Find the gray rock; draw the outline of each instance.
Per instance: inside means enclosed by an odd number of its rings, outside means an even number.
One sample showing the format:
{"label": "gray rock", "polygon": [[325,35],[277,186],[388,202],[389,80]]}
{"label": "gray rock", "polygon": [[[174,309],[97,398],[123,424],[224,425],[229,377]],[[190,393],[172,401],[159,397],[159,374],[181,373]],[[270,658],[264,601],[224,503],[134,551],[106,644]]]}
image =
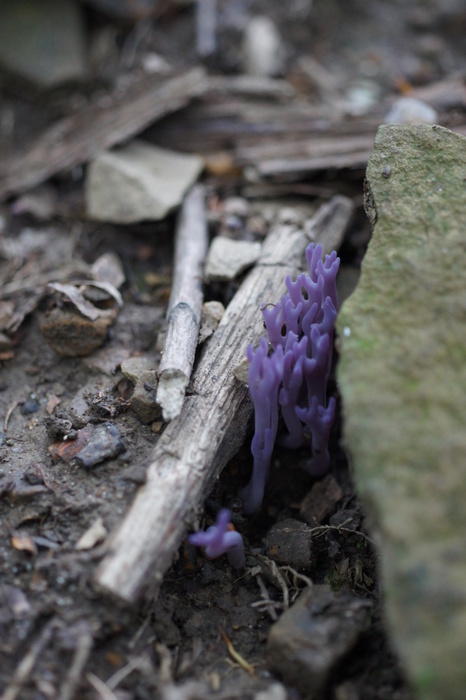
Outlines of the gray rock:
{"label": "gray rock", "polygon": [[267,647],[268,666],[281,675],[284,681],[297,688],[304,700],[317,700],[324,697],[326,688],[332,672],[336,670],[341,661],[354,647],[362,631],[366,629],[369,622],[371,603],[346,592],[333,592],[328,585],[316,585],[306,589],[291,608],[287,610],[269,632]]}
{"label": "gray rock", "polygon": [[254,264],[257,260],[260,254],[262,244],[248,241],[239,241],[219,236],[218,236],[213,239],[208,252],[205,271],[206,276],[209,280],[216,281],[227,281],[232,280]]}
{"label": "gray rock", "polygon": [[343,497],[343,491],[333,475],[329,474],[322,479],[316,482],[303,500],[300,506],[300,515],[306,522],[314,526],[322,523],[334,513],[338,503]]}
{"label": "gray rock", "polygon": [[438,114],[431,106],[420,100],[409,97],[404,97],[397,100],[391,107],[384,120],[385,124],[420,124],[418,123],[434,124],[438,119]]}
{"label": "gray rock", "polygon": [[68,81],[83,80],[86,76],[86,49],[84,20],[81,5],[71,0],[3,0],[0,4],[0,65],[11,74],[31,82],[40,88],[51,88]]}
{"label": "gray rock", "polygon": [[85,188],[86,208],[88,218],[117,223],[132,223],[144,220],[160,220],[180,205],[187,190],[197,179],[203,168],[203,159],[198,156],[178,153],[157,147],[141,141],[134,141],[124,146],[101,154],[89,165]]}
{"label": "gray rock", "polygon": [[374,522],[373,528],[380,541],[381,564],[388,618],[394,641],[422,700],[457,700],[463,697],[466,684],[466,473],[466,320],[466,252],[464,227],[466,219],[466,138],[441,127],[418,125],[380,127],[367,170],[366,210],[375,227],[355,293],[342,306],[337,325],[342,350],[337,372],[343,400],[345,443],[351,453],[357,487]]}
{"label": "gray rock", "polygon": [[138,417],[141,422],[146,424],[161,418],[161,410],[155,400],[157,385],[157,377],[155,368],[158,364],[156,360],[150,356],[139,356],[129,358],[121,363],[121,370],[124,376],[134,384],[134,390],[130,400],[131,407]]}
{"label": "gray rock", "polygon": [[273,525],[268,532],[265,538],[266,553],[268,557],[280,565],[289,565],[299,571],[309,571],[311,567],[312,548],[311,529],[308,525],[292,518],[288,518]]}
{"label": "gray rock", "polygon": [[94,467],[104,461],[113,457],[115,457],[124,452],[125,448],[121,438],[120,432],[114,424],[107,422],[97,426],[89,442],[75,457],[77,463],[84,468],[89,469]]}

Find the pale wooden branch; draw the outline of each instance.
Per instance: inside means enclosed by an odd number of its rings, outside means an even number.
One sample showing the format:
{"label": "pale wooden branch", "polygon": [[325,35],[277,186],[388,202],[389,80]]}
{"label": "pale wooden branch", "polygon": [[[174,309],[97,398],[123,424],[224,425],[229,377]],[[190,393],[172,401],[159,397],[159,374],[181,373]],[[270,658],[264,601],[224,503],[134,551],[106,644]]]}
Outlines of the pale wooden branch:
{"label": "pale wooden branch", "polygon": [[[245,280],[229,305],[215,333],[207,343],[193,380],[193,394],[186,398],[181,414],[170,423],[154,448],[147,474],[147,482],[139,491],[132,506],[109,545],[109,552],[96,571],[96,583],[101,589],[127,603],[134,603],[149,585],[155,593],[193,519],[194,512],[201,505],[224,466],[242,444],[249,428],[252,408],[247,387],[235,378],[233,371],[243,360],[249,342],[256,346],[263,331],[262,317],[259,311],[261,303],[277,302],[283,292],[286,274],[295,276],[303,263],[303,253],[309,238],[304,229],[282,225],[274,229],[265,240],[259,262]],[[338,197],[320,209],[314,219],[314,225],[307,228],[313,238],[324,242],[326,235],[331,233],[336,219],[340,228],[343,224],[342,207],[346,213],[346,224],[351,213],[347,198]]]}
{"label": "pale wooden branch", "polygon": [[163,354],[159,369],[159,380],[156,399],[162,410],[165,421],[173,420],[181,411],[185,395],[185,391],[190,379],[198,340],[203,298],[202,287],[202,269],[207,250],[208,234],[204,200],[204,188],[197,184],[187,195],[182,207],[176,230],[174,273],[172,289],[167,314],[167,332]]}

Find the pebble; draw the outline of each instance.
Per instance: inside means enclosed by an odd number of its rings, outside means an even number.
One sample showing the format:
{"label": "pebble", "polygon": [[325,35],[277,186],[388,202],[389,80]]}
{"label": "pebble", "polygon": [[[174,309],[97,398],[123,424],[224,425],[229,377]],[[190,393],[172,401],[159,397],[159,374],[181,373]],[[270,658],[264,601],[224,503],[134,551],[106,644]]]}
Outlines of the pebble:
{"label": "pebble", "polygon": [[155,401],[157,385],[157,380],[155,368],[158,364],[153,357],[147,356],[130,357],[121,364],[121,368],[122,374],[134,384],[134,388],[133,393],[130,399],[130,404],[132,409],[142,423],[147,424],[152,423],[161,418],[161,409]]}
{"label": "pebble", "polygon": [[309,571],[311,567],[312,548],[311,529],[308,525],[292,518],[288,518],[273,525],[268,532],[265,538],[266,554],[268,557],[280,565],[289,565],[299,571]]}
{"label": "pebble", "polygon": [[317,525],[322,523],[328,519],[335,511],[338,503],[343,497],[343,491],[333,475],[329,474],[326,477],[315,483],[303,500],[300,506],[300,514],[303,519],[311,525]]}
{"label": "pebble", "polygon": [[423,101],[409,97],[404,97],[399,99],[394,103],[385,117],[384,124],[417,124],[421,123],[430,124],[435,124],[438,120],[438,115],[435,110]]}
{"label": "pebble", "polygon": [[120,454],[125,451],[125,449],[120,432],[114,424],[107,422],[97,426],[87,445],[76,455],[76,462],[81,466],[87,469],[90,469],[108,459],[116,457]]}
{"label": "pebble", "polygon": [[20,413],[23,415],[28,415],[34,413],[38,411],[40,407],[38,402],[34,400],[29,400],[24,402],[23,402],[20,409]]}
{"label": "pebble", "polygon": [[359,598],[348,592],[334,592],[328,585],[313,585],[304,591],[293,606],[284,612],[278,622],[273,625],[269,633],[267,645],[268,668],[280,675],[285,682],[297,688],[304,698],[323,699],[329,679],[341,661],[354,647],[359,637],[369,624],[371,605],[370,601]]}

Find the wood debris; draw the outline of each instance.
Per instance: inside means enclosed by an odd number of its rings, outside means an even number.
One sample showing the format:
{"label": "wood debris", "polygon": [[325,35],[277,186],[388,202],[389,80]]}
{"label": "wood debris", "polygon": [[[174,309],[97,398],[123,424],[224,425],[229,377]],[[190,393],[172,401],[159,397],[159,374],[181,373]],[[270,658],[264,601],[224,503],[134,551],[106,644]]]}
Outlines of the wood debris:
{"label": "wood debris", "polygon": [[156,400],[161,407],[165,421],[173,420],[180,412],[183,404],[186,388],[190,380],[199,333],[203,298],[202,285],[202,270],[207,250],[208,236],[204,199],[204,188],[199,185],[194,187],[185,199],[180,215],[176,231],[174,274],[172,289],[167,314],[167,331],[162,360],[159,367],[159,380]]}

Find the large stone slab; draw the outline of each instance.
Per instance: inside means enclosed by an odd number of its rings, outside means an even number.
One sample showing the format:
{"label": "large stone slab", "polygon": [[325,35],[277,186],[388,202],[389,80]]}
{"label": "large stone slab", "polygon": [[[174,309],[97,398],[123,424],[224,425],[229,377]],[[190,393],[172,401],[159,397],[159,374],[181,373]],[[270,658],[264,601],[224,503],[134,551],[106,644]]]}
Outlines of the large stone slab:
{"label": "large stone slab", "polygon": [[85,79],[87,71],[85,25],[81,7],[72,0],[0,0],[0,66],[13,75],[31,82],[39,88],[51,88],[64,82]]}
{"label": "large stone slab", "polygon": [[382,582],[386,596],[387,615],[394,640],[420,697],[430,700],[458,700],[466,696],[466,278],[466,139],[439,126],[381,126],[367,170],[366,210],[375,226],[356,291],[343,305],[337,324],[342,350],[338,373],[344,408],[344,441],[352,456],[357,487],[366,502],[380,546]]}
{"label": "large stone slab", "polygon": [[85,186],[86,210],[89,218],[116,223],[132,223],[145,220],[160,220],[181,204],[184,196],[192,184],[196,181],[204,166],[203,159],[199,156],[170,151],[139,140],[135,140],[125,146],[101,153],[89,165]]}

